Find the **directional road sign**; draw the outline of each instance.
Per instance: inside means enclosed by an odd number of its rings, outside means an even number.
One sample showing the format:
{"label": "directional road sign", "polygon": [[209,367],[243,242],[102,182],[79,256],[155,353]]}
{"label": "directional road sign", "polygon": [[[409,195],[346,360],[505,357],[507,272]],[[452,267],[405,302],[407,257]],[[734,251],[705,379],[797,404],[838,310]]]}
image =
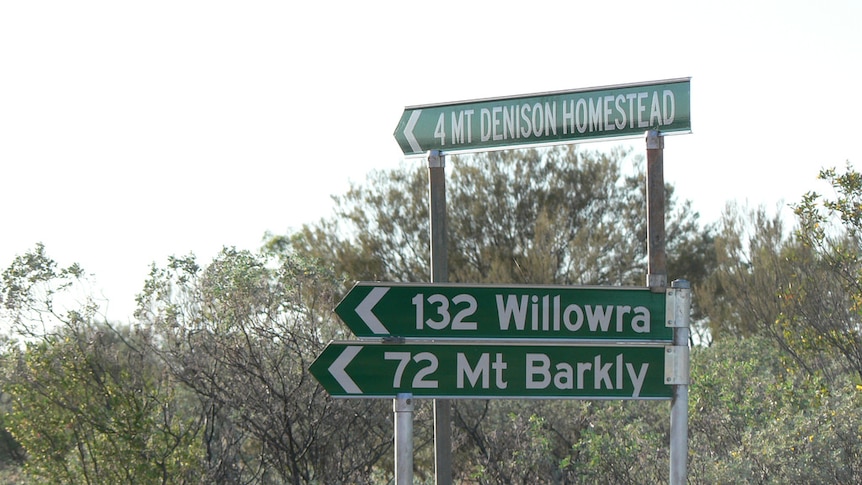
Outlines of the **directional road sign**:
{"label": "directional road sign", "polygon": [[438,398],[516,398],[609,399],[667,399],[671,397],[671,386],[665,384],[665,348],[640,346],[572,346],[477,344],[473,345],[443,344],[384,344],[354,341],[331,342],[310,367],[310,371],[332,397],[363,398],[395,397],[399,393],[412,393],[415,397]]}
{"label": "directional road sign", "polygon": [[477,151],[541,144],[551,144],[640,135],[649,129],[667,133],[691,131],[690,108],[690,78],[682,78],[652,82],[593,88],[409,107],[405,109],[393,135],[406,156],[426,154],[429,150],[439,150],[450,153]]}
{"label": "directional road sign", "polygon": [[336,313],[358,338],[398,337],[420,339],[530,339],[626,341],[672,341],[673,331],[666,324],[667,295],[663,292],[653,292],[647,288],[441,284],[358,282],[335,308]]}

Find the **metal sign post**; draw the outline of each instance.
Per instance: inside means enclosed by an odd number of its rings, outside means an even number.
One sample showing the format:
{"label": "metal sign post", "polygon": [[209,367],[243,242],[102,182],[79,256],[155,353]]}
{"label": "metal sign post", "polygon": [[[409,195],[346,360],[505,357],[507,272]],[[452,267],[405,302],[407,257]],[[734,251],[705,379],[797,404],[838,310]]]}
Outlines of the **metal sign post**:
{"label": "metal sign post", "polygon": [[647,170],[646,174],[647,204],[647,247],[648,255],[647,286],[651,288],[663,289],[667,287],[667,279],[665,235],[665,196],[663,170],[663,159],[664,137],[656,130],[646,131]]}
{"label": "metal sign post", "polygon": [[402,393],[397,395],[393,405],[394,410],[395,432],[395,471],[396,485],[413,485],[413,416],[414,406],[412,394],[406,393]]}
{"label": "metal sign post", "polygon": [[[672,320],[668,322],[674,327],[674,345],[666,349],[672,356],[666,362],[666,380],[672,389],[670,424],[670,485],[682,485],[687,483],[688,421],[688,388],[690,376],[690,354],[688,345],[689,335],[689,322],[691,293],[689,281],[677,280],[672,283],[674,296],[674,310]],[[670,362],[671,371],[667,369]]]}
{"label": "metal sign post", "polygon": [[[432,150],[428,155],[429,176],[430,218],[431,283],[443,283],[448,282],[448,262],[445,178],[445,156],[438,150]],[[435,480],[437,485],[451,484],[452,480],[451,435],[451,403],[444,399],[435,399],[433,403],[435,450]]]}
{"label": "metal sign post", "polygon": [[[670,485],[680,485],[686,483],[687,472],[688,430],[687,422],[688,415],[689,353],[688,345],[689,331],[690,285],[686,280],[674,281],[674,311],[667,309],[668,326],[673,328],[673,345],[667,348],[666,383],[672,386],[670,434]],[[663,170],[663,160],[664,138],[657,130],[648,130],[646,134],[647,168],[646,182],[647,188],[647,223],[648,263],[647,284],[650,288],[663,291],[667,285],[667,270],[665,222],[665,196]]]}

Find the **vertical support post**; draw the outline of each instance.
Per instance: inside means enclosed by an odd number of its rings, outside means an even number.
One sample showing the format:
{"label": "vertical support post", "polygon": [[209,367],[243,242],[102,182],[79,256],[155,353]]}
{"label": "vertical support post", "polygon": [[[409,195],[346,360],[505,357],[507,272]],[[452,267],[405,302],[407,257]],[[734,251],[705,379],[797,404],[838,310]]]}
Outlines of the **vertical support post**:
{"label": "vertical support post", "polygon": [[[429,165],[430,221],[431,283],[448,283],[448,262],[445,179],[445,155],[437,149],[429,152],[428,161]],[[433,402],[435,449],[435,485],[449,485],[452,481],[451,418],[451,404],[449,400],[436,398]]]}
{"label": "vertical support post", "polygon": [[[689,335],[690,283],[684,280],[676,280],[674,286],[673,325],[674,329],[673,344],[676,358],[683,359],[682,365],[686,374],[672,385],[670,432],[670,485],[684,485],[687,479],[688,429],[688,374],[689,354],[688,345]],[[657,130],[648,130],[646,134],[647,168],[646,180],[647,190],[647,247],[648,257],[647,286],[656,291],[665,291],[667,286],[667,266],[665,220],[665,197],[663,167],[664,138]]]}
{"label": "vertical support post", "polygon": [[665,197],[663,167],[664,138],[657,130],[646,131],[647,172],[646,176],[647,202],[647,247],[648,257],[647,286],[662,291],[667,285],[665,218]]}
{"label": "vertical support post", "polygon": [[676,351],[676,358],[681,360],[680,366],[683,370],[682,375],[677,383],[672,386],[672,393],[670,423],[670,485],[684,485],[687,481],[688,427],[688,394],[690,359],[689,343],[691,292],[690,283],[685,280],[676,280],[671,284],[674,291],[673,319],[674,325],[673,345]]}
{"label": "vertical support post", "polygon": [[412,393],[399,393],[393,403],[395,427],[395,481],[396,485],[413,485],[413,416],[414,406]]}

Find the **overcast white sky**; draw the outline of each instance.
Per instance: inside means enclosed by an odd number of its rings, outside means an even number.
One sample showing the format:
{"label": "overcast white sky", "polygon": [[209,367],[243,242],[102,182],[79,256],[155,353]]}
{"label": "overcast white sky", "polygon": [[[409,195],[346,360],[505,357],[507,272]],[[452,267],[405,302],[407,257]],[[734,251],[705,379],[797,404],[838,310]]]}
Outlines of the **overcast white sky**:
{"label": "overcast white sky", "polygon": [[794,202],[807,190],[824,189],[815,176],[823,166],[862,165],[859,74],[862,55],[862,3],[854,0],[782,1],[733,0],[721,2],[667,1],[394,1],[390,2],[202,1],[33,0],[0,2],[0,268],[41,241],[60,265],[81,262],[109,300],[108,317],[126,321],[152,261],[163,265],[168,255],[194,252],[206,262],[225,245],[256,250],[265,231],[281,233],[331,214],[330,195],[343,193],[351,181],[362,182],[369,170],[396,168],[403,158],[392,135],[404,106],[690,77],[693,134],[666,138],[665,177],[710,222],[717,219],[726,202],[733,200],[776,207],[779,201]]}

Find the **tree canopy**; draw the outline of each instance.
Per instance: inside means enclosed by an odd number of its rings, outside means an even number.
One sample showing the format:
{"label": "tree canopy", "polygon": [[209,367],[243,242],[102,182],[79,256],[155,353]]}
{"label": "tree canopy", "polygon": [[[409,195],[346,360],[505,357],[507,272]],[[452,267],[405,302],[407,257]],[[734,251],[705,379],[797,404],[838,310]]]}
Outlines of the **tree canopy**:
{"label": "tree canopy", "polygon": [[[307,367],[329,340],[352,337],[331,312],[341,295],[357,280],[428,281],[428,169],[405,164],[394,170],[376,172],[335,199],[334,216],[307,225],[294,233],[269,237],[259,252],[226,247],[209,262],[187,254],[153,266],[141,289],[134,323],[106,322],[88,291],[87,274],[79,265],[60,266],[41,244],[11,262],[0,280],[0,321],[12,331],[0,346],[0,424],[0,481],[36,483],[385,483],[392,479],[392,402],[330,398],[312,378]],[[862,354],[860,341],[862,178],[849,164],[843,173],[831,168],[819,174],[835,189],[832,197],[811,192],[794,205],[795,226],[763,209],[729,205],[715,225],[703,226],[687,201],[677,201],[671,186],[666,187],[668,276],[692,281],[697,339],[693,347],[689,409],[689,482],[694,483],[857,483],[862,481]],[[645,186],[641,158],[623,149],[601,153],[562,148],[497,152],[451,159],[447,168],[450,282],[643,286],[646,272]],[[637,401],[521,400],[462,400],[453,404],[453,441],[457,484],[555,483],[659,483],[668,481],[669,407],[663,402]],[[432,475],[432,416],[427,402],[418,403],[415,415],[416,480],[430,482]]]}
{"label": "tree canopy", "polygon": [[[491,152],[467,157],[454,157],[448,166],[446,186],[450,281],[579,285],[644,285],[646,269],[646,200],[642,158],[620,148],[609,153],[589,152],[570,146],[553,149]],[[364,185],[353,184],[346,194],[335,198],[336,208],[332,218],[306,225],[295,234],[270,238],[269,248],[317,258],[353,280],[428,281],[429,232],[427,168],[421,163],[388,171],[372,172]],[[667,186],[667,252],[678,257],[668,258],[669,277],[683,277],[695,282],[702,279],[711,260],[711,233],[699,226],[699,217],[688,204],[675,199],[672,186]]]}

